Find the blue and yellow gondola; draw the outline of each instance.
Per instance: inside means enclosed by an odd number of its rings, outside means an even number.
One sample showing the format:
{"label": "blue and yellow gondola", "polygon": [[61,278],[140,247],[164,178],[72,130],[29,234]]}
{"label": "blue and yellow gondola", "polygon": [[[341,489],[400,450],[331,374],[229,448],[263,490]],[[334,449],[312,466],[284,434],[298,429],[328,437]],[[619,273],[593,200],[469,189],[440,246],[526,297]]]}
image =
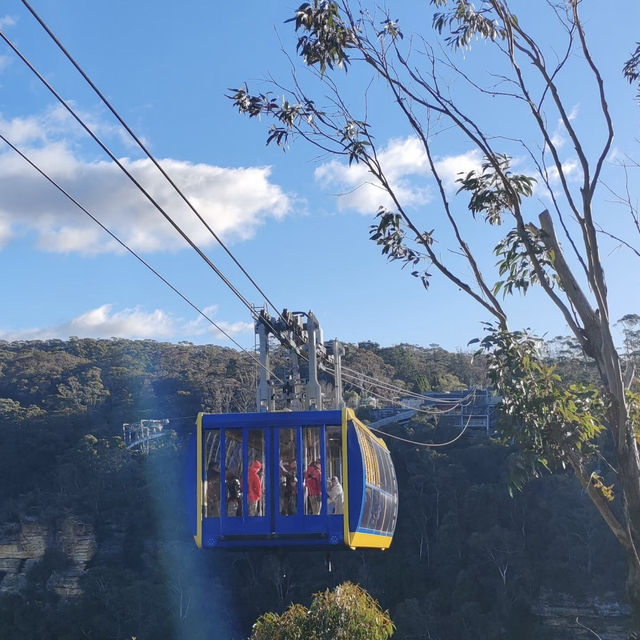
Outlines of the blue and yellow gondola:
{"label": "blue and yellow gondola", "polygon": [[364,547],[386,549],[391,543],[397,519],[398,499],[396,476],[388,449],[349,409],[327,411],[279,412],[232,414],[198,414],[196,431],[188,452],[187,497],[189,520],[198,547],[317,546],[344,544],[352,548]]}

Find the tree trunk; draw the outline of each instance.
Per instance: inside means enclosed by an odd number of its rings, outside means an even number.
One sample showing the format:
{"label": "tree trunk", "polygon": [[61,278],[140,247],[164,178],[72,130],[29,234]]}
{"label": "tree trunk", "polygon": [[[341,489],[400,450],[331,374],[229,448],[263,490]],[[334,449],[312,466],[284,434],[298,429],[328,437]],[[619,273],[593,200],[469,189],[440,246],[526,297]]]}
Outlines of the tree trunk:
{"label": "tree trunk", "polygon": [[635,558],[631,558],[629,562],[627,582],[626,588],[628,601],[631,607],[632,619],[632,633],[630,637],[635,640],[640,640],[640,569]]}

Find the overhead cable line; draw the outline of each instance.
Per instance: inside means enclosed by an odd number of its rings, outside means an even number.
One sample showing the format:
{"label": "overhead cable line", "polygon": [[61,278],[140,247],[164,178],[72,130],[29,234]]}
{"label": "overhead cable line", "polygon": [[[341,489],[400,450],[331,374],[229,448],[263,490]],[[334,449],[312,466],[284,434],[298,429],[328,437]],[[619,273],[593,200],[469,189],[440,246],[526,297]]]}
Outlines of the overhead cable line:
{"label": "overhead cable line", "polygon": [[284,384],[278,377],[261,363],[258,358],[239,344],[235,339],[214,321],[154,268],[109,229],[60,185],[11,142],[0,131],[0,139],[6,143],[9,147],[19,155],[33,168],[51,184],[97,224],[119,244],[144,265],[148,269],[178,295],[197,312],[255,362],[272,376]]}
{"label": "overhead cable line", "polygon": [[470,403],[445,409],[437,409],[435,408],[427,409],[420,407],[415,407],[400,400],[369,391],[367,391],[361,387],[358,387],[376,399],[384,401],[388,403],[402,408],[407,410],[411,410],[417,413],[432,416],[437,416],[446,415],[454,412],[461,407],[465,407],[470,406]]}
{"label": "overhead cable line", "polygon": [[457,406],[466,402],[475,392],[473,390],[465,396],[458,398],[437,398],[433,396],[424,395],[408,389],[376,379],[361,373],[351,370],[343,371],[343,377],[358,381],[364,384],[365,382],[369,384],[385,391],[396,393],[405,397],[417,399],[426,402],[436,402],[439,404],[447,406]]}
{"label": "overhead cable line", "polygon": [[[447,414],[452,412],[461,407],[466,407],[471,405],[476,395],[475,389],[465,397],[466,402],[460,402],[445,409],[431,409],[417,408],[394,398],[391,398],[367,389],[362,386],[352,379],[353,380],[348,380],[349,383],[376,398],[416,412],[434,416]],[[343,378],[349,378],[349,373],[345,376],[343,372]]]}
{"label": "overhead cable line", "polygon": [[[395,398],[383,395],[382,393],[377,393],[371,389],[367,389],[360,384],[360,380],[358,376],[343,372],[342,377],[346,379],[352,385],[379,400],[383,400],[407,409],[411,409],[419,413],[425,413],[431,415],[438,415],[452,412],[461,407],[468,407],[472,402],[476,395],[475,389],[454,404],[445,409],[421,409],[405,403]],[[383,391],[397,391],[404,392],[405,390],[398,387],[393,387],[385,389],[382,382],[372,378],[369,380],[374,380],[379,386],[382,385]],[[335,370],[327,369],[328,372],[335,374]],[[427,400],[418,395],[415,397],[425,400]]]}
{"label": "overhead cable line", "polygon": [[94,140],[125,174],[130,180],[145,196],[182,237],[215,272],[249,310],[255,319],[255,312],[253,307],[240,292],[220,270],[165,211],[161,206],[126,168],[122,163],[65,101],[52,86],[4,33],[0,30],[0,36],[12,49],[65,108],[69,113]]}
{"label": "overhead cable line", "polygon": [[396,390],[406,396],[418,398],[427,401],[437,402],[440,404],[459,404],[466,401],[470,396],[475,395],[475,391],[471,390],[469,394],[460,398],[442,398],[438,397],[411,391],[384,381],[377,379],[362,372],[348,367],[342,366],[342,371],[351,374],[353,377],[357,377],[376,385],[391,390]]}
{"label": "overhead cable line", "polygon": [[[371,426],[367,424],[367,428],[373,432],[405,443],[417,446],[429,448],[435,448],[449,446],[453,444],[462,437],[469,427],[471,416],[469,416],[461,432],[452,439],[446,442],[440,443],[427,443],[413,440],[401,437]],[[186,419],[192,419],[198,416],[183,416],[185,417],[173,418],[167,418],[171,421]]]}
{"label": "overhead cable line", "polygon": [[124,120],[83,69],[65,47],[27,0],[22,0],[24,5],[47,33],[111,112],[170,184],[219,244],[266,301],[283,320],[279,310],[224,243],[159,163],[139,138]]}
{"label": "overhead cable line", "polygon": [[[373,396],[407,408],[415,409],[416,408],[391,397],[385,396],[372,390],[364,387],[360,376],[352,374],[343,370],[343,378],[347,378],[349,383],[363,391]],[[374,384],[385,392],[393,392],[426,401],[438,401],[438,399],[431,397],[426,397],[413,393],[394,385],[388,385],[384,382],[365,375],[366,381],[370,384]],[[421,410],[426,413],[448,413],[462,406],[469,406],[472,402],[476,395],[476,390],[472,389],[467,395],[461,398],[452,405],[445,409]],[[325,369],[331,374],[335,374],[335,370],[329,368]]]}
{"label": "overhead cable line", "polygon": [[460,433],[458,434],[451,440],[443,443],[426,443],[412,440],[400,437],[370,426],[367,427],[372,431],[383,435],[412,445],[430,448],[438,448],[452,445],[464,435],[470,423],[471,417],[470,415],[466,423]]}

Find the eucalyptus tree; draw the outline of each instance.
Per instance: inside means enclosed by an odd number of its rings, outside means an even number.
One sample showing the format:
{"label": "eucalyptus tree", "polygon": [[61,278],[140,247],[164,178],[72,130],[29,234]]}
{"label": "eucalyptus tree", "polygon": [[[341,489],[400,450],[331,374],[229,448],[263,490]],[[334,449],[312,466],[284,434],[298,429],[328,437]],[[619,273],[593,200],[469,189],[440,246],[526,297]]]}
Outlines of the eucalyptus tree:
{"label": "eucalyptus tree", "polygon": [[250,640],[332,640],[337,637],[347,640],[386,640],[394,634],[394,626],[387,612],[382,610],[379,605],[367,592],[357,585],[347,582],[337,586],[334,590],[316,593],[309,608],[294,603],[281,615],[269,612],[261,616],[254,625]]}
{"label": "eucalyptus tree", "polygon": [[[405,24],[372,3],[318,0],[301,5],[289,21],[296,30],[298,62],[291,55],[292,77],[273,80],[272,91],[253,93],[246,84],[229,95],[241,113],[270,119],[267,142],[287,148],[295,138],[307,142],[352,168],[364,168],[378,189],[380,206],[370,234],[384,255],[407,266],[426,288],[438,273],[487,312],[486,334],[478,346],[489,359],[489,375],[504,397],[503,409],[513,416],[503,435],[522,446],[513,481],[517,486],[546,469],[571,467],[629,560],[628,594],[640,629],[640,460],[637,438],[640,407],[634,373],[615,344],[606,274],[608,249],[613,246],[637,259],[638,222],[628,175],[632,161],[618,168],[624,177],[618,182],[613,173],[614,111],[605,91],[604,66],[592,55],[592,42],[600,38],[598,12],[622,21],[628,18],[633,2],[611,11],[575,0],[518,3],[505,0],[430,0],[432,27],[420,34],[407,31],[421,20]],[[550,311],[558,313],[598,372],[598,384],[569,384],[542,358],[537,338],[509,326],[509,297],[538,288]],[[431,179],[429,187],[438,200],[418,206],[388,167],[388,152],[379,141],[394,126],[407,135],[405,153],[412,152]],[[610,80],[638,80],[639,47],[625,64],[624,54]],[[586,127],[576,115],[577,103],[585,112]],[[463,168],[451,179],[451,160]],[[628,206],[621,216],[611,210],[621,203]]]}

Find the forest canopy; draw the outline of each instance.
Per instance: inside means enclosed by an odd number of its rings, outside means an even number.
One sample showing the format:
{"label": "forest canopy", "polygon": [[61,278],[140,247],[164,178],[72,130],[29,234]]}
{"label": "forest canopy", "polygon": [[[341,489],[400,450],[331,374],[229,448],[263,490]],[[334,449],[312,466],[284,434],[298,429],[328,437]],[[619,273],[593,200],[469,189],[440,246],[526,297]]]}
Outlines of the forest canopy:
{"label": "forest canopy", "polygon": [[[433,638],[473,640],[480,636],[522,640],[545,637],[545,612],[557,593],[578,602],[604,597],[619,617],[601,619],[601,624],[625,623],[623,599],[624,563],[618,548],[571,474],[546,475],[510,497],[508,491],[515,451],[490,438],[465,438],[437,452],[389,439],[401,496],[398,524],[391,549],[383,554],[338,549],[332,554],[333,573],[327,573],[325,552],[213,553],[195,549],[185,518],[182,484],[185,445],[198,410],[246,410],[255,400],[252,363],[233,349],[142,341],[75,340],[0,344],[0,519],[0,532],[13,532],[25,522],[43,522],[54,536],[69,515],[95,531],[97,551],[81,578],[83,595],[74,599],[59,598],[50,591],[51,578],[71,569],[64,549],[52,547],[29,572],[25,592],[0,594],[0,636],[8,640],[73,638],[136,637],[140,640],[206,639],[221,633],[231,640],[246,640],[255,621],[266,612],[284,613],[293,601],[307,607],[314,594],[348,581],[358,584],[390,612],[399,640],[412,640],[428,632]],[[486,368],[469,354],[405,345],[386,347],[365,341],[348,347],[348,366],[413,390],[443,389],[453,380],[468,386],[485,383]],[[144,418],[169,419],[168,433],[146,456],[123,445],[122,424]],[[595,371],[561,340],[550,346],[550,357],[568,379],[591,380]],[[430,442],[448,440],[455,432],[424,418],[388,429],[405,440]],[[65,391],[74,385],[79,403]]]}

